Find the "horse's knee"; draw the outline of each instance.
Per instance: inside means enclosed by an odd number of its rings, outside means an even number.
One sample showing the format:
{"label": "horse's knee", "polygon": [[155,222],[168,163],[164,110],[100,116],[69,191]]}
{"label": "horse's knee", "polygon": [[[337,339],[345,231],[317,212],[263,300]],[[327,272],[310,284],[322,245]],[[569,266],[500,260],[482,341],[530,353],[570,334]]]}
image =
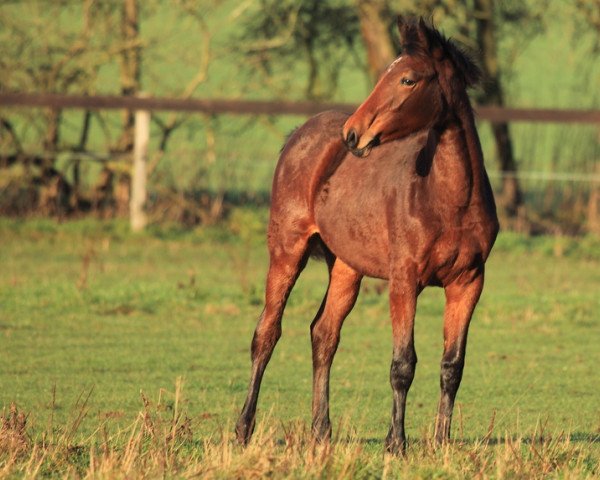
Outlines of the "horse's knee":
{"label": "horse's knee", "polygon": [[458,356],[451,358],[443,358],[441,364],[440,385],[443,392],[452,396],[456,395],[461,382],[464,365],[464,356]]}
{"label": "horse's knee", "polygon": [[412,349],[404,352],[400,355],[394,357],[392,361],[390,372],[390,381],[393,389],[397,391],[400,390],[408,390],[410,387],[414,378],[417,361],[416,353]]}

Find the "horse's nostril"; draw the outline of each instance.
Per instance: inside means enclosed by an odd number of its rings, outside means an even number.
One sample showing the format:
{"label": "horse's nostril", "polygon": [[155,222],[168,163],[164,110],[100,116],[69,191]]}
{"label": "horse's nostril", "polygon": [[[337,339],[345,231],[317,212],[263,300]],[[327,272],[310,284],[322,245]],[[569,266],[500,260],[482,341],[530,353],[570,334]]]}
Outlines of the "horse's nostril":
{"label": "horse's nostril", "polygon": [[346,140],[346,143],[348,147],[352,149],[356,147],[358,144],[358,136],[355,131],[352,128],[348,133]]}

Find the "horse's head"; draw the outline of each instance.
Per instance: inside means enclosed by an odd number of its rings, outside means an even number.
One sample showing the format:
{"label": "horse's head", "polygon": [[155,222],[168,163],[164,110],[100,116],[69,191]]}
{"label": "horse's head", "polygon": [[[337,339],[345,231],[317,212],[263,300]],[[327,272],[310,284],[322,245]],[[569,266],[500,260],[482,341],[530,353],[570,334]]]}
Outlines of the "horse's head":
{"label": "horse's head", "polygon": [[466,88],[476,83],[480,75],[478,68],[456,45],[422,20],[405,20],[401,17],[398,21],[401,40],[402,54],[384,72],[371,94],[345,122],[342,133],[344,142],[352,153],[360,157],[367,156],[373,146],[409,135],[414,132],[443,123],[456,105],[466,98]]}

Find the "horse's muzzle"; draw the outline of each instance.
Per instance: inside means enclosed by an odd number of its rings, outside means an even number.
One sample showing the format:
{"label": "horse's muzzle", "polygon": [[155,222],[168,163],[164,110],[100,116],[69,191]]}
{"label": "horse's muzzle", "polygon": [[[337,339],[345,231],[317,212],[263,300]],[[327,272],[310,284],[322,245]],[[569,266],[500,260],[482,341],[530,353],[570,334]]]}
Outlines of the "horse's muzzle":
{"label": "horse's muzzle", "polygon": [[356,148],[359,143],[359,139],[358,135],[354,129],[351,129],[343,140],[345,145],[352,154],[358,157],[363,158],[368,156],[372,148],[380,144],[379,135],[378,135],[371,140],[368,144],[361,148]]}
{"label": "horse's muzzle", "polygon": [[344,141],[347,147],[352,150],[356,148],[358,144],[359,138],[358,140],[358,135],[354,129],[352,129],[348,132],[347,136]]}

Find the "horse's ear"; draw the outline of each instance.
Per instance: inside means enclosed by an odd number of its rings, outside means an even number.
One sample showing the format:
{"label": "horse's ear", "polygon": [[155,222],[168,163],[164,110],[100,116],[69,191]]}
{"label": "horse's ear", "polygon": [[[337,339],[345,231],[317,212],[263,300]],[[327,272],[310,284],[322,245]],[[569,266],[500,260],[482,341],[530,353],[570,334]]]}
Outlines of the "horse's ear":
{"label": "horse's ear", "polygon": [[419,40],[421,45],[428,51],[430,50],[431,40],[429,34],[429,30],[428,26],[422,16],[419,19],[417,30]]}
{"label": "horse's ear", "polygon": [[412,19],[406,18],[401,15],[399,15],[397,19],[397,24],[400,35],[400,44],[403,51],[418,42],[418,33],[415,27],[415,23]]}
{"label": "horse's ear", "polygon": [[397,20],[397,25],[398,29],[402,35],[402,32],[403,26],[405,22],[405,17],[402,15],[398,15]]}
{"label": "horse's ear", "polygon": [[400,36],[400,42],[403,49],[404,49],[404,47],[407,42],[407,24],[406,19],[402,15],[398,15],[397,20],[397,26]]}
{"label": "horse's ear", "polygon": [[443,48],[440,42],[439,36],[436,32],[433,27],[428,24],[423,17],[420,17],[417,28],[418,32],[419,42],[436,60],[440,60],[443,56]]}

